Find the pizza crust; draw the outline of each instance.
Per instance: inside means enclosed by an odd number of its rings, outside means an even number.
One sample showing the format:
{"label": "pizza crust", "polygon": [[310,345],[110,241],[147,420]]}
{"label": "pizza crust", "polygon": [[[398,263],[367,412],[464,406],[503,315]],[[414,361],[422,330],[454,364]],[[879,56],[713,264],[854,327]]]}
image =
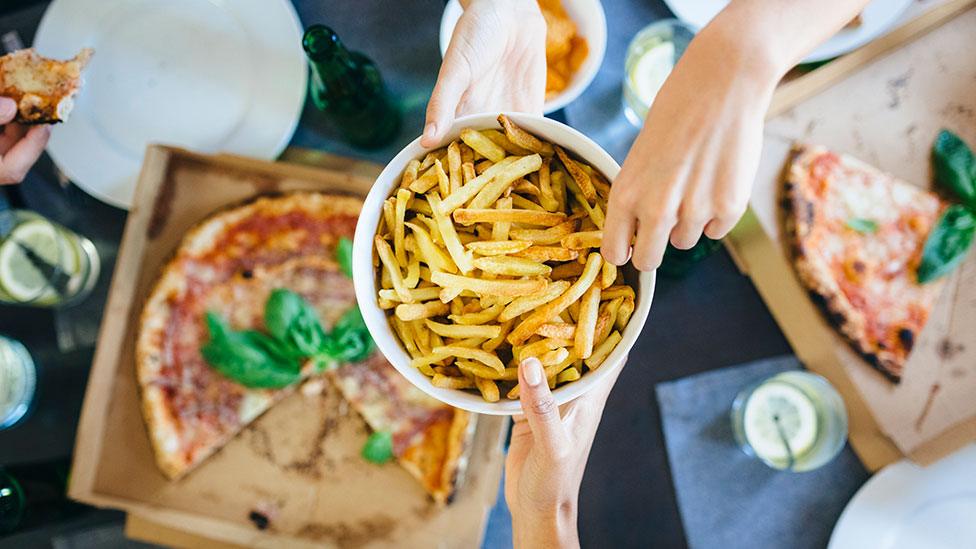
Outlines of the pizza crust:
{"label": "pizza crust", "polygon": [[24,124],[51,124],[65,121],[73,107],[73,99],[82,86],[81,73],[94,53],[91,48],[85,48],[75,58],[64,61],[52,60],[39,55],[31,48],[17,51],[0,57],[0,96],[8,97],[17,102],[18,110],[15,121]]}

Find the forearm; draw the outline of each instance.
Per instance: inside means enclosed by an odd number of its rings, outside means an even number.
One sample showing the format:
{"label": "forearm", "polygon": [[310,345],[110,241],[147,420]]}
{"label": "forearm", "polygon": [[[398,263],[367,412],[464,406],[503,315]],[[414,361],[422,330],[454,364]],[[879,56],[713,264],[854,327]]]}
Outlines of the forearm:
{"label": "forearm", "polygon": [[570,549],[579,547],[576,505],[564,506],[552,514],[544,516],[513,517],[513,545],[515,549],[529,549],[542,547],[549,548]]}

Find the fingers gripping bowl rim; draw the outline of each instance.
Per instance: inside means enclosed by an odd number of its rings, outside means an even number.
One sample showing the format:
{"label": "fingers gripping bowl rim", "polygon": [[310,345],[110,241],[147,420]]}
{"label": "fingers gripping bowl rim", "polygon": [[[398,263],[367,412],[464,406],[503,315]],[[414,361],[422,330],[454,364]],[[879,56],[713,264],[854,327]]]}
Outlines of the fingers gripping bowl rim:
{"label": "fingers gripping bowl rim", "polygon": [[[428,377],[410,365],[411,358],[400,343],[388,321],[386,312],[379,307],[377,300],[378,282],[377,272],[373,265],[373,241],[382,213],[383,202],[394,191],[407,164],[412,160],[422,158],[430,149],[421,147],[419,136],[395,156],[378,177],[364,203],[355,234],[353,253],[353,276],[356,296],[366,324],[379,349],[396,369],[414,385],[432,397],[453,406],[473,412],[494,415],[512,415],[522,413],[518,400],[484,401],[481,395],[460,390],[435,387]],[[553,389],[553,395],[558,405],[566,403],[596,387],[622,367],[648,316],[656,278],[653,272],[639,273],[629,265],[622,270],[636,292],[635,309],[619,343],[597,370],[588,372],[577,381]],[[613,181],[620,169],[612,157],[591,140],[572,128],[551,119],[523,113],[505,113],[513,122],[544,140],[560,145],[573,153]],[[500,127],[496,119],[498,114],[493,112],[466,116],[455,121],[437,148],[457,138],[463,128],[483,129]]]}

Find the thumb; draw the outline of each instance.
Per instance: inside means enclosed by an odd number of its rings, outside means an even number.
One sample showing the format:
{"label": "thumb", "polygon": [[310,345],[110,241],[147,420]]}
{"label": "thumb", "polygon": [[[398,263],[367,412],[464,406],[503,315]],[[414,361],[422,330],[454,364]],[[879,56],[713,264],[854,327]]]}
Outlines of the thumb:
{"label": "thumb", "polygon": [[12,121],[15,117],[17,113],[17,104],[13,99],[6,97],[0,97],[0,125],[6,124]]}
{"label": "thumb", "polygon": [[565,430],[561,421],[559,411],[548,385],[542,365],[537,358],[529,358],[522,361],[519,368],[520,399],[523,412],[531,430],[534,443],[542,447],[547,455],[557,455],[563,451],[568,442]]}
{"label": "thumb", "polygon": [[438,74],[438,78],[427,107],[425,125],[421,143],[425,147],[430,148],[436,146],[450,128],[462,96],[467,88],[470,80],[470,71],[453,38]]}

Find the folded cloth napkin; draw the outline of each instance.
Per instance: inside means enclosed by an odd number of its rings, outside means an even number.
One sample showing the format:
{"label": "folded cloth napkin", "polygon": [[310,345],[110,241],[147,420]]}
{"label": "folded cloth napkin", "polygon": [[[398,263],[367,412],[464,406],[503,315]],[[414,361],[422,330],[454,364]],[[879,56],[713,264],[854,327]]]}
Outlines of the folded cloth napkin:
{"label": "folded cloth napkin", "polygon": [[689,546],[695,549],[724,548],[822,548],[826,546],[835,523],[846,504],[869,476],[848,446],[831,462],[818,470],[802,473],[777,471],[742,452],[733,438],[729,414],[732,402],[741,389],[767,376],[802,367],[793,356],[769,359],[658,384],[656,388],[669,460],[679,508]]}

